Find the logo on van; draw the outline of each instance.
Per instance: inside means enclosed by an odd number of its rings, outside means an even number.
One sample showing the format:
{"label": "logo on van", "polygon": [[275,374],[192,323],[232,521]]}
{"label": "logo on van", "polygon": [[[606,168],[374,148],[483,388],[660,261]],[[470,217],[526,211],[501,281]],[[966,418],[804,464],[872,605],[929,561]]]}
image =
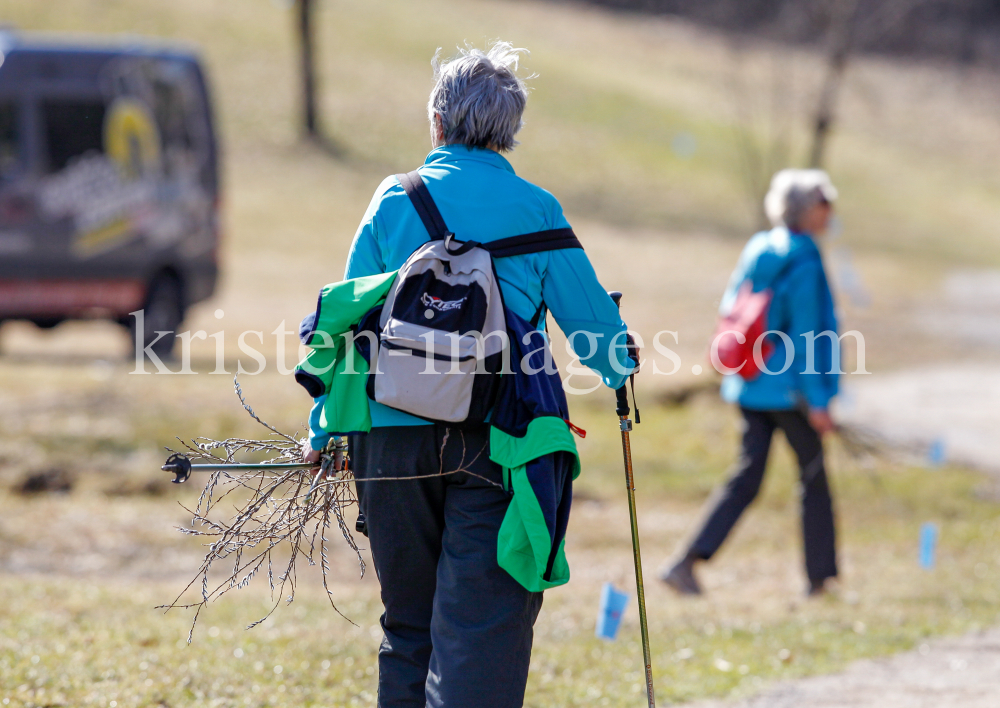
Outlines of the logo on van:
{"label": "logo on van", "polygon": [[464,297],[458,300],[446,301],[431,295],[425,292],[421,297],[421,301],[424,306],[431,308],[440,312],[448,311],[460,308],[467,298]]}

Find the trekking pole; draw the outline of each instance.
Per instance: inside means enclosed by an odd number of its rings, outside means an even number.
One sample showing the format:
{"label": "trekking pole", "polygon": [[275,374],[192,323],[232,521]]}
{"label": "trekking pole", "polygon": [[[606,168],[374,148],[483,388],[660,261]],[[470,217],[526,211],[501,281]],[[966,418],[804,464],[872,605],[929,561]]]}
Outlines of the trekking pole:
{"label": "trekking pole", "polygon": [[318,469],[306,498],[308,503],[309,497],[323,476],[329,478],[332,473],[343,470],[347,448],[346,438],[339,438],[329,447],[330,453],[322,454],[320,463],[310,462],[278,463],[192,463],[188,457],[181,453],[172,453],[161,468],[162,470],[174,474],[173,483],[185,483],[193,472],[213,472],[217,471],[240,472],[259,470],[264,471],[280,472],[296,470]]}
{"label": "trekking pole", "polygon": [[[629,434],[632,429],[626,383],[616,390],[616,412],[619,417],[622,441],[627,493],[628,497],[632,540],[642,645],[645,667],[645,674],[648,703],[649,708],[655,708],[655,702],[652,676],[650,648],[647,621],[636,510],[635,493]],[[619,309],[622,293],[615,291],[608,293]]]}

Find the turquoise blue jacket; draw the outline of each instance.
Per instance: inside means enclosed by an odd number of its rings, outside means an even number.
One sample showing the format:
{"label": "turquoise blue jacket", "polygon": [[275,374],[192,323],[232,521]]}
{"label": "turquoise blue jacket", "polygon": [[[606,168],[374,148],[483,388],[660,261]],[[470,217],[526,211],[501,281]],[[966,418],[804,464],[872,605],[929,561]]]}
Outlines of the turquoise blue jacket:
{"label": "turquoise blue jacket", "polygon": [[[517,176],[507,159],[492,150],[451,145],[432,150],[418,170],[450,230],[461,240],[488,242],[506,237],[543,230],[570,227],[555,196]],[[626,329],[615,305],[599,282],[585,251],[570,249],[496,259],[495,264],[506,306],[529,321],[543,301],[563,332],[587,331],[597,336],[598,346],[590,353],[587,337],[578,336],[582,363],[599,373],[607,386],[618,388],[634,368],[623,347],[611,348],[613,337]],[[395,176],[386,178],[376,191],[358,229],[351,248],[345,274],[345,280],[399,269],[415,249],[429,240],[429,234]],[[427,424],[422,420],[371,401],[372,427]],[[313,428],[312,422],[319,419],[314,407],[311,424],[313,447],[321,447],[325,442],[321,429]]]}
{"label": "turquoise blue jacket", "polygon": [[838,390],[838,374],[831,372],[834,348],[829,336],[816,337],[814,373],[807,373],[807,338],[801,335],[808,332],[839,331],[834,303],[819,249],[810,236],[777,228],[753,236],[744,249],[730,280],[720,307],[721,314],[728,313],[742,284],[749,279],[755,292],[772,287],[773,298],[768,315],[768,329],[783,332],[791,338],[792,352],[786,351],[786,345],[778,335],[769,335],[775,346],[774,352],[765,363],[770,371],[782,370],[790,353],[792,361],[784,373],[772,375],[763,372],[749,383],[736,374],[723,377],[722,392],[723,399],[753,410],[791,410],[806,404],[813,408],[826,408]]}

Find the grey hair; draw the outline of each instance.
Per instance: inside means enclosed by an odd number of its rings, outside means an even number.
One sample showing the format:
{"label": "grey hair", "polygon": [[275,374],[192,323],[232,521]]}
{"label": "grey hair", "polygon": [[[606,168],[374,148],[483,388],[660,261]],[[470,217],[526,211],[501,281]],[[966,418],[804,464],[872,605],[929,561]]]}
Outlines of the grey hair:
{"label": "grey hair", "polygon": [[773,175],[769,190],[764,200],[765,213],[774,227],[784,226],[792,230],[796,229],[801,218],[809,208],[823,201],[833,203],[839,194],[825,171],[816,169],[784,169]]}
{"label": "grey hair", "polygon": [[457,143],[472,147],[497,149],[503,152],[512,150],[518,143],[514,137],[523,125],[522,116],[527,100],[527,85],[516,73],[520,54],[527,53],[526,49],[515,48],[510,42],[496,41],[486,52],[473,48],[459,49],[458,55],[444,63],[439,61],[440,48],[432,60],[435,82],[428,103],[428,118],[433,122],[436,115],[440,115],[445,142],[449,144]]}

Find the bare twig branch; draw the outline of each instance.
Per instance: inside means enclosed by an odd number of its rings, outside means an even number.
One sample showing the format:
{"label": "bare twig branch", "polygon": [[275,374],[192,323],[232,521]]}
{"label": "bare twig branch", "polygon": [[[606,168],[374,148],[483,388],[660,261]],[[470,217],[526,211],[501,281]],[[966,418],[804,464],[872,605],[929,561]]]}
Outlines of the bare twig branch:
{"label": "bare twig branch", "polygon": [[[266,614],[246,627],[253,628],[268,618],[283,600],[288,604],[294,600],[297,583],[297,561],[320,566],[323,587],[333,609],[349,621],[335,605],[329,583],[330,568],[328,532],[335,522],[347,546],[354,552],[362,577],[367,567],[346,519],[345,510],[358,502],[354,483],[405,481],[465,473],[502,488],[503,486],[468,469],[487,451],[485,446],[468,461],[464,436],[461,432],[462,455],[456,469],[444,471],[444,464],[435,474],[355,480],[346,455],[341,470],[328,463],[319,469],[212,471],[193,510],[182,506],[192,517],[191,527],[177,529],[187,535],[204,538],[208,549],[195,576],[171,603],[159,609],[194,609],[188,642],[192,642],[195,625],[205,605],[232,590],[245,588],[264,568],[274,602]],[[275,434],[263,440],[236,438],[217,440],[201,437],[179,443],[190,458],[228,464],[246,456],[267,457],[266,462],[300,462],[302,441],[285,434],[259,418],[246,401],[238,381],[234,381],[235,392],[248,415]],[[201,591],[196,601],[182,602],[182,598],[197,584]],[[232,504],[225,513],[219,508],[224,499]],[[442,457],[450,435],[448,430],[442,445]],[[224,567],[222,579],[213,572]]]}

